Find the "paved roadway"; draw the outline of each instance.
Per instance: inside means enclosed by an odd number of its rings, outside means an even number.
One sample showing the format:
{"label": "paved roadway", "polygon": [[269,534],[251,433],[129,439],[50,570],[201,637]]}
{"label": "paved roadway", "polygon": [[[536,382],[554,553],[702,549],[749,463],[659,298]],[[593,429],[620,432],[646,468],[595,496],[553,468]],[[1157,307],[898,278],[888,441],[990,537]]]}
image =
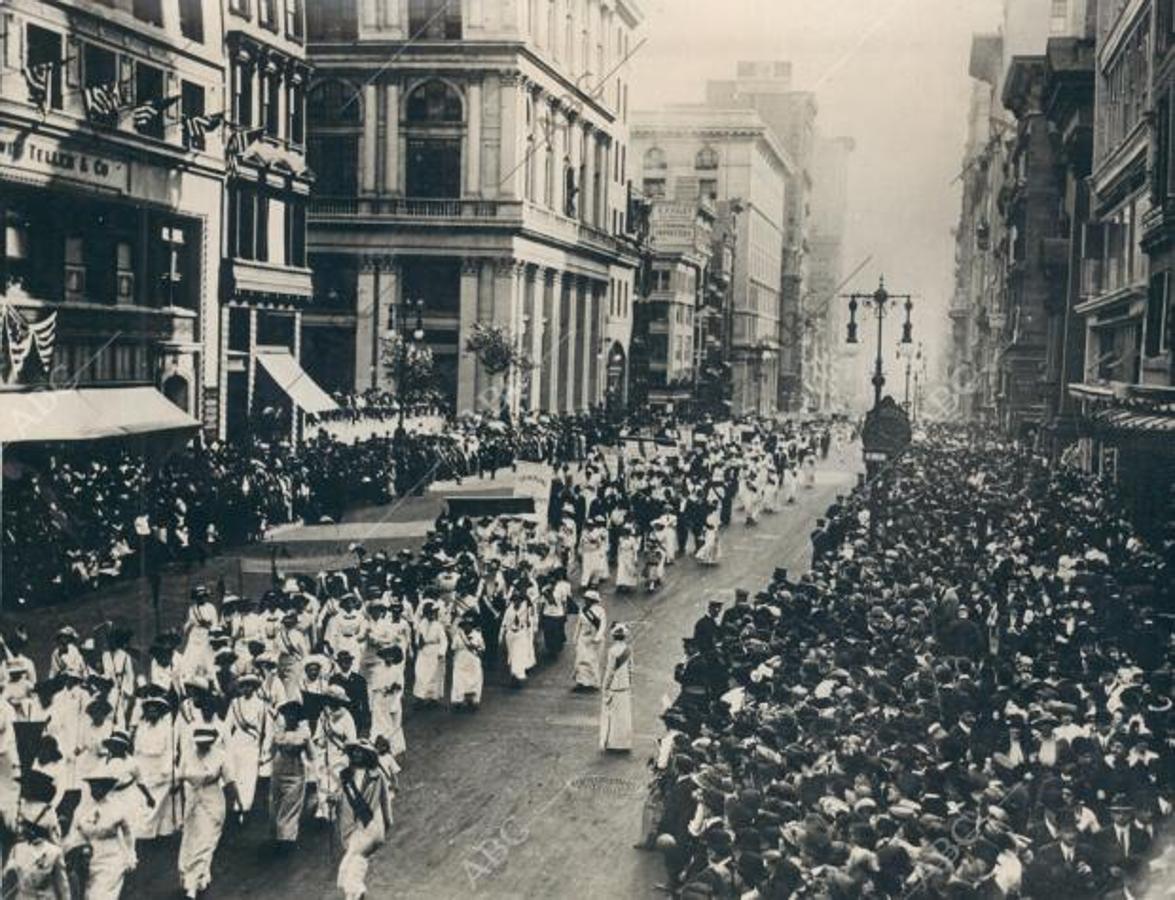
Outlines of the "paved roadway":
{"label": "paved roadway", "polygon": [[[653,887],[664,875],[659,856],[631,849],[639,833],[648,763],[654,741],[663,731],[658,714],[676,689],[671,673],[681,654],[681,643],[712,593],[742,587],[758,590],[781,564],[798,573],[810,563],[809,531],[837,492],[847,491],[857,476],[830,463],[819,470],[815,489],[801,490],[798,504],[750,529],[737,523],[723,533],[723,562],[709,570],[685,558],[669,569],[665,586],[654,596],[605,597],[609,618],[634,624],[634,722],[637,749],[630,755],[601,755],[597,748],[598,696],[570,693],[573,647],[555,664],[542,666],[520,691],[489,683],[477,714],[456,714],[441,710],[408,714],[406,729],[408,749],[391,839],[374,857],[368,879],[369,897],[456,898],[469,896],[547,898],[565,897],[640,898],[660,896]],[[307,825],[296,852],[277,861],[264,852],[264,813],[243,828],[227,830],[217,854],[210,897],[279,898],[293,900],[339,896],[334,884],[339,853],[321,829]],[[141,865],[123,896],[161,897],[177,895],[176,846],[141,847]]]}

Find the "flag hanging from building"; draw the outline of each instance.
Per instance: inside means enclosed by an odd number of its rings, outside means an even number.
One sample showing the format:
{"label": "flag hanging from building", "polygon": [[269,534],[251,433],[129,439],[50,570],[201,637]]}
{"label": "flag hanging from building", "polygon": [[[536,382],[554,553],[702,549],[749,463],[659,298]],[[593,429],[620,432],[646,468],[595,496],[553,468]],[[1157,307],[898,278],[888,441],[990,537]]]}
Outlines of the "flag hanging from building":
{"label": "flag hanging from building", "polygon": [[121,106],[121,98],[116,83],[110,82],[86,87],[83,92],[84,101],[88,115],[92,118],[97,117],[105,118],[115,116],[119,113]]}
{"label": "flag hanging from building", "polygon": [[56,310],[42,321],[28,325],[28,332],[32,339],[33,347],[36,351],[43,367],[47,371],[51,368],[56,332]]}
{"label": "flag hanging from building", "polygon": [[140,129],[150,127],[162,114],[168,108],[180,100],[181,96],[177,94],[170,97],[162,98],[153,98],[136,106],[132,112],[132,117],[135,127]]}
{"label": "flag hanging from building", "polygon": [[182,122],[185,134],[189,140],[202,140],[208,132],[215,131],[224,123],[224,113],[217,113],[212,115],[198,115],[184,116]]}
{"label": "flag hanging from building", "polygon": [[46,107],[49,93],[50,79],[55,63],[47,62],[25,66],[23,72],[27,87],[30,101],[43,111]]}
{"label": "flag hanging from building", "polygon": [[255,137],[262,131],[262,127],[234,127],[226,147],[226,159],[232,159],[244,154]]}

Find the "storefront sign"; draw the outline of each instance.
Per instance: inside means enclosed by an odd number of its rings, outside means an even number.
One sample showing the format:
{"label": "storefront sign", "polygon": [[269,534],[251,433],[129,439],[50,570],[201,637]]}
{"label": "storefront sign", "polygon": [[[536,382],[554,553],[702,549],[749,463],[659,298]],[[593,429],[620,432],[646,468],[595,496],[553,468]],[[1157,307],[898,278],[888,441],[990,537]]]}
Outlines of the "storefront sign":
{"label": "storefront sign", "polygon": [[5,129],[0,131],[0,174],[6,170],[15,170],[22,174],[31,174],[80,182],[94,186],[125,191],[128,183],[128,169],[126,163],[68,147],[59,141],[33,134],[22,134]]}

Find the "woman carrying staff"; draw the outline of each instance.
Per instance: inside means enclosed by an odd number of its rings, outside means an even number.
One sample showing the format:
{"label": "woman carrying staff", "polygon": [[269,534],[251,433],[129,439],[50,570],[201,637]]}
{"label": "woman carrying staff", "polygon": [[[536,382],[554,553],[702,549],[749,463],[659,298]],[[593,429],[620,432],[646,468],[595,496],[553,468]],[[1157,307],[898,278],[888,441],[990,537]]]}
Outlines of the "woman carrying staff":
{"label": "woman carrying staff", "polygon": [[78,868],[82,870],[80,880],[84,887],[84,896],[93,900],[117,900],[121,894],[126,875],[137,866],[130,825],[127,819],[125,804],[111,795],[119,776],[101,765],[91,770],[83,779],[89,787],[90,795],[81,805],[74,817],[71,836],[66,842],[67,853],[81,847]]}

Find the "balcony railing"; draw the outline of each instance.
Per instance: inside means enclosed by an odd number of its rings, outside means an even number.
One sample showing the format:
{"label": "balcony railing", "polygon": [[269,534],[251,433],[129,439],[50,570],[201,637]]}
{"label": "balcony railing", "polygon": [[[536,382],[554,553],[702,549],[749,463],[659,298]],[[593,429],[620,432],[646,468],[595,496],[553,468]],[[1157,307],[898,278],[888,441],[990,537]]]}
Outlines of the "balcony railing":
{"label": "balcony railing", "polygon": [[378,198],[356,197],[313,197],[310,203],[310,215],[325,217],[377,217],[423,219],[463,219],[476,220],[517,218],[519,211],[519,203],[479,199],[443,198]]}

